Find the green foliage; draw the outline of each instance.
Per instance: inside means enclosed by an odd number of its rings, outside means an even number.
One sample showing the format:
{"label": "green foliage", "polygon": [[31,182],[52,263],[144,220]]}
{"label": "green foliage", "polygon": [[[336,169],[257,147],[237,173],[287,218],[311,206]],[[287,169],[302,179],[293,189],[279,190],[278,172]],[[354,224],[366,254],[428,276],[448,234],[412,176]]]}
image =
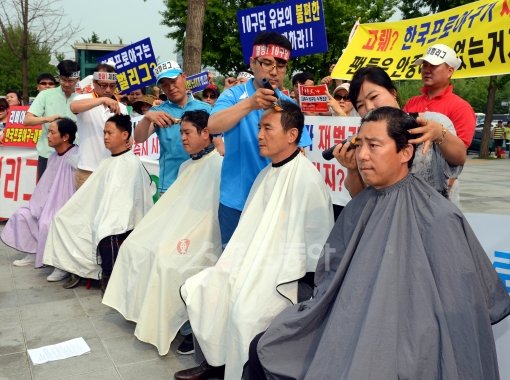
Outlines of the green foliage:
{"label": "green foliage", "polygon": [[440,12],[470,3],[477,1],[475,0],[401,0],[399,8],[403,16],[403,19],[408,19],[417,17],[424,16],[434,13]]}
{"label": "green foliage", "polygon": [[[314,72],[317,78],[327,75],[329,66],[332,61],[336,61],[347,44],[347,40],[351,30],[357,18],[361,17],[361,22],[370,22],[383,21],[390,18],[399,0],[365,0],[361,1],[351,0],[323,0],[325,12],[325,19],[329,49],[328,53],[298,58],[292,61],[289,73],[297,70]],[[261,5],[280,2],[279,0],[264,1],[260,0],[243,0],[231,1],[209,0],[207,6],[204,25],[204,41],[202,55],[202,65],[213,67],[223,75],[230,75],[246,69],[243,59],[237,22],[237,11]],[[184,38],[186,26],[186,18],[187,0],[166,0],[166,10],[162,13],[163,19],[162,24],[172,28],[167,36],[177,41],[177,50],[183,51],[184,46]]]}
{"label": "green foliage", "polygon": [[[93,31],[91,37],[86,39],[82,37],[82,39],[81,37],[83,43],[95,43],[108,44],[112,44],[111,40],[109,38],[101,40],[98,34],[94,32]],[[123,43],[121,42],[120,42],[118,43]],[[120,36],[119,39],[120,41]]]}
{"label": "green foliage", "polygon": [[[0,34],[0,94],[4,94],[9,89],[18,89],[20,92],[22,88],[22,69],[18,58],[15,57],[7,45],[4,34]],[[41,46],[37,44],[33,35],[29,35],[29,43],[28,47],[29,55],[29,95],[33,96],[37,95],[36,86],[36,77],[43,72],[47,72],[56,74],[56,68],[50,64],[51,54],[51,49],[46,46]],[[7,30],[8,35],[13,41],[15,46],[21,46],[22,27],[18,26],[13,28],[9,27]]]}

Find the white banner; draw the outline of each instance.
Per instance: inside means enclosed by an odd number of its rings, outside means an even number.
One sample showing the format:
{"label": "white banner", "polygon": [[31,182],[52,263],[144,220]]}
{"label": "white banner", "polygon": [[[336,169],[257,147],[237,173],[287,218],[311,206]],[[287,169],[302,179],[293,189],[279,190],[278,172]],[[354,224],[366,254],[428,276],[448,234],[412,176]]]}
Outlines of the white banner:
{"label": "white banner", "polygon": [[322,152],[327,149],[341,142],[345,139],[357,133],[360,123],[360,117],[309,116],[305,116],[305,127],[308,131],[313,141],[312,146],[306,149],[306,155],[315,165],[321,174],[330,189],[333,203],[344,207],[351,198],[343,183],[347,175],[347,171],[335,158],[327,162],[322,156]]}
{"label": "white banner", "polygon": [[[496,270],[510,293],[510,237],[508,233],[510,229],[510,215],[482,214],[469,213],[465,215]],[[510,361],[507,359],[510,352],[510,317],[507,318],[493,327],[493,331],[497,349],[500,374],[500,379],[510,379]]]}

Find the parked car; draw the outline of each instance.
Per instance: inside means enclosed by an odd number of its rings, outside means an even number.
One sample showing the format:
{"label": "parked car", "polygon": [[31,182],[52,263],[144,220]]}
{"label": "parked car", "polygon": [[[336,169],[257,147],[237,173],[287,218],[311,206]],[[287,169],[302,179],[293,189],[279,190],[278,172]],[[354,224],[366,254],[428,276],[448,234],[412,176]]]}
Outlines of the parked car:
{"label": "parked car", "polygon": [[[479,153],[480,150],[483,131],[483,124],[479,124],[475,129],[475,132],[471,144],[468,148],[468,152],[474,152]],[[495,150],[495,145],[494,141],[490,135],[489,140],[489,152],[494,152]]]}

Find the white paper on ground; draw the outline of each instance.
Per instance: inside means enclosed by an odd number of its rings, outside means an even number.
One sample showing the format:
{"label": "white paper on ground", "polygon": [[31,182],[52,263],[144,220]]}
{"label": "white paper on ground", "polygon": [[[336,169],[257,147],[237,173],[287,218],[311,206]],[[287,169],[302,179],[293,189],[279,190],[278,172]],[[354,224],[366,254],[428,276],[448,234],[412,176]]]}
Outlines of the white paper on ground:
{"label": "white paper on ground", "polygon": [[82,337],[60,343],[42,347],[35,349],[28,349],[27,351],[34,365],[46,363],[46,362],[59,360],[81,355],[90,352],[90,348]]}

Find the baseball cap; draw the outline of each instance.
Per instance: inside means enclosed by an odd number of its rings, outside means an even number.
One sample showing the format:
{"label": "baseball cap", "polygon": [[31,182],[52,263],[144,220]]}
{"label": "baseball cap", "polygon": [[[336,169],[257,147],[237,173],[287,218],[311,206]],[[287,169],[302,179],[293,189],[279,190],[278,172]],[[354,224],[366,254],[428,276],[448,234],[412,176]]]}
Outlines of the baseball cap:
{"label": "baseball cap", "polygon": [[209,84],[203,91],[204,94],[207,91],[212,91],[216,96],[217,98],[219,95],[219,90],[217,86],[213,84]]}
{"label": "baseball cap", "polygon": [[343,89],[347,91],[347,93],[349,93],[350,85],[349,83],[343,83],[335,88],[332,95],[334,96],[339,90]]}
{"label": "baseball cap", "polygon": [[424,56],[418,59],[414,63],[414,65],[420,65],[425,61],[435,66],[440,64],[445,63],[456,70],[460,67],[462,62],[457,56],[454,50],[447,46],[443,44],[436,44],[428,48]]}
{"label": "baseball cap", "polygon": [[177,77],[182,74],[182,70],[180,66],[177,62],[172,60],[169,60],[158,64],[154,70],[154,74],[156,75],[157,83],[158,85],[162,78],[168,78],[172,79]]}
{"label": "baseball cap", "polygon": [[142,108],[143,104],[148,104],[146,105],[152,106],[154,102],[156,99],[156,97],[152,95],[143,95],[140,100],[135,101],[132,106],[133,106],[133,110],[139,114],[142,114]]}

